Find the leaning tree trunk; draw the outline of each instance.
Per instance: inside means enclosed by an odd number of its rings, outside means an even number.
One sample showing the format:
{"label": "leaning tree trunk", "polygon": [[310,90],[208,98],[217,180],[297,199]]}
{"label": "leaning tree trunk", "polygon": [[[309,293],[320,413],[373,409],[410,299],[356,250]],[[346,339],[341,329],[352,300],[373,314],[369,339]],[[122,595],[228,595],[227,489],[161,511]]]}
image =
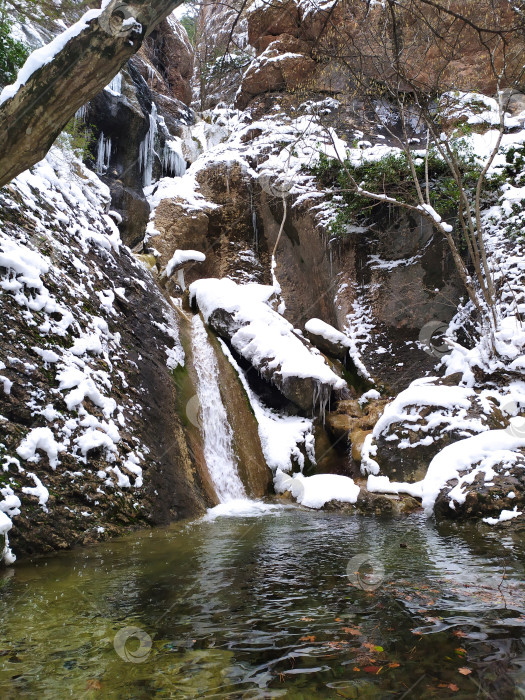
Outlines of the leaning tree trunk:
{"label": "leaning tree trunk", "polygon": [[[133,54],[139,49],[145,37],[184,0],[152,0],[148,2],[128,4],[119,0],[112,0],[105,9],[88,11],[82,19],[48,45],[31,54],[19,75],[18,84],[27,78],[12,95],[13,87],[8,86],[0,97],[0,187],[43,158],[59,134],[78,109],[104,88]],[[30,66],[41,66],[30,72]]]}

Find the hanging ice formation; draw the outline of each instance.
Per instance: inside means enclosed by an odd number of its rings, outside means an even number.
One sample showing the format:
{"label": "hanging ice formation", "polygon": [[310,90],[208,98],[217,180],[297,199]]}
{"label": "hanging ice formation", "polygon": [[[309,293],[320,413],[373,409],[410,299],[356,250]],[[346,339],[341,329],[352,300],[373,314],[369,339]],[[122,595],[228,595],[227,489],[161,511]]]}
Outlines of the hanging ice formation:
{"label": "hanging ice formation", "polygon": [[139,165],[143,175],[143,186],[146,187],[152,185],[154,160],[155,152],[155,143],[158,129],[157,122],[157,109],[155,103],[152,103],[151,111],[149,115],[149,129],[145,138],[140,145],[139,152]]}
{"label": "hanging ice formation", "polygon": [[107,170],[109,166],[111,154],[111,138],[105,138],[103,132],[101,132],[98,141],[97,147],[96,170],[96,174],[104,174]]}
{"label": "hanging ice formation", "polygon": [[181,177],[186,171],[186,162],[182,152],[181,143],[182,143],[180,138],[176,138],[166,142],[163,149],[162,158],[162,162],[163,174],[169,175],[173,177]]}
{"label": "hanging ice formation", "polygon": [[111,81],[105,88],[116,95],[121,95],[122,80],[122,76],[120,71]]}

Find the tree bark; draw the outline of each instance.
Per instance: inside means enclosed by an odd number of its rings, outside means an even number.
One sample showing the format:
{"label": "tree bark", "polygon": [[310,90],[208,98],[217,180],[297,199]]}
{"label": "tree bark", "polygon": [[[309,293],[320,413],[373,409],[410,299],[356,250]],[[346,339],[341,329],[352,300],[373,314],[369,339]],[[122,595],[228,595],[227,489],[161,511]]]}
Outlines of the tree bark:
{"label": "tree bark", "polygon": [[129,4],[118,0],[111,0],[107,7],[97,16],[86,21],[86,26],[75,36],[71,37],[49,62],[36,69],[15,94],[0,105],[0,187],[43,158],[61,131],[77,110],[105,87],[134,53],[139,49],[143,41],[163,19],[167,17],[184,0],[150,0],[146,2]]}

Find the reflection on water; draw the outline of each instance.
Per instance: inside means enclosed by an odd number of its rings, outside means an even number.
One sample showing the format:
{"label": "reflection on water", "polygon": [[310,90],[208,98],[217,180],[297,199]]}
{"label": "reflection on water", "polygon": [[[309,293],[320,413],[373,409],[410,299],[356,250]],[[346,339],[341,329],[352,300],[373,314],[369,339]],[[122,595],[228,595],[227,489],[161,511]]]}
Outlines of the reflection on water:
{"label": "reflection on water", "polygon": [[319,698],[525,698],[523,545],[494,533],[481,536],[474,527],[465,527],[460,534],[442,530],[418,516],[397,520],[312,512],[288,508],[255,517],[218,518],[135,535],[89,550],[79,550],[17,567],[0,576],[0,698],[36,697],[51,698]]}

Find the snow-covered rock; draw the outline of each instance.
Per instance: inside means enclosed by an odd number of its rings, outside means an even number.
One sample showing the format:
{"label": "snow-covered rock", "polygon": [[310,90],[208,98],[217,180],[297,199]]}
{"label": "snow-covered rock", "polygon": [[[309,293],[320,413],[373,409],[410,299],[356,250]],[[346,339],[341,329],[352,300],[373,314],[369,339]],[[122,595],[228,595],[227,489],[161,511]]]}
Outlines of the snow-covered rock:
{"label": "snow-covered rock", "polygon": [[275,293],[275,287],[256,284],[239,285],[228,279],[202,279],[190,285],[190,295],[202,313],[207,323],[265,378],[273,384],[284,396],[304,410],[319,410],[324,414],[324,408],[332,392],[344,389],[347,384],[331,370],[321,355],[314,352],[294,330],[292,325],[271,307],[269,302]]}

